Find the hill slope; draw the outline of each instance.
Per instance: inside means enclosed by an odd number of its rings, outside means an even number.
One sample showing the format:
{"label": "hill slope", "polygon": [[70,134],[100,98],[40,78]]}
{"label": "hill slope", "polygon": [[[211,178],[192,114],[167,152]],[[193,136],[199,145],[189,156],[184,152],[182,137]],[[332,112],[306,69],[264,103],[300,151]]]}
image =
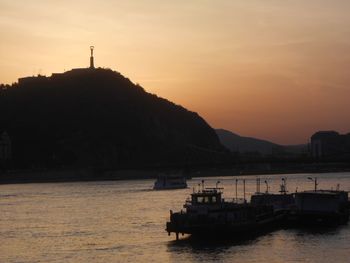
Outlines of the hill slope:
{"label": "hill slope", "polygon": [[0,93],[0,128],[7,131],[12,140],[13,150],[13,159],[16,166],[27,167],[37,167],[79,165],[105,167],[120,165],[184,163],[190,150],[194,148],[198,151],[224,151],[215,132],[199,115],[169,101],[146,92],[140,87],[118,73],[108,69],[75,69],[61,74],[54,74],[50,77],[40,76],[20,79],[18,83],[6,88],[2,85]]}
{"label": "hill slope", "polygon": [[248,152],[258,152],[264,155],[272,154],[273,151],[280,150],[284,148],[277,144],[264,140],[248,137],[244,137],[223,129],[216,129],[216,132],[222,144],[233,152],[247,153]]}
{"label": "hill slope", "polygon": [[250,137],[244,137],[223,129],[215,129],[216,132],[222,144],[226,147],[233,152],[248,153],[257,152],[263,155],[277,155],[281,157],[284,156],[284,157],[288,156],[290,157],[295,156],[302,155],[307,153],[308,149],[306,144],[294,145],[281,145],[277,144],[264,140],[254,138]]}

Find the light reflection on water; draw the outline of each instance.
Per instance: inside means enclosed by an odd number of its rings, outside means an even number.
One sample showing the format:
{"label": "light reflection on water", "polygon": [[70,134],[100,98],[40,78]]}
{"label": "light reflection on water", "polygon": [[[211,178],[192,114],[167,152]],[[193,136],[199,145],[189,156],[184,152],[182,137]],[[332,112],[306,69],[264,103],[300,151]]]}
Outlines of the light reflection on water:
{"label": "light reflection on water", "polygon": [[[174,242],[174,236],[168,236],[164,229],[170,208],[175,211],[181,209],[184,201],[201,180],[195,178],[189,181],[190,188],[170,191],[151,191],[153,180],[102,182],[57,183],[5,185],[0,185],[0,262],[156,262],[347,262],[350,245],[350,229],[348,225],[335,228],[309,230],[305,229],[282,229],[263,235],[232,241],[198,240],[186,236],[179,242]],[[338,183],[343,190],[350,190],[350,173],[319,174],[319,188],[335,188]],[[313,183],[307,180],[308,174],[288,175],[287,186],[290,191],[313,189]],[[217,180],[221,181],[220,186],[225,188],[224,193],[226,197],[235,197],[235,178],[206,178],[205,182],[206,186],[214,186]],[[272,192],[278,191],[281,178],[286,175],[265,175],[260,177],[262,182],[267,178]],[[246,185],[247,197],[256,190],[255,176],[246,176]],[[242,183],[239,183],[239,197],[242,197]],[[263,183],[260,190],[265,190]]]}

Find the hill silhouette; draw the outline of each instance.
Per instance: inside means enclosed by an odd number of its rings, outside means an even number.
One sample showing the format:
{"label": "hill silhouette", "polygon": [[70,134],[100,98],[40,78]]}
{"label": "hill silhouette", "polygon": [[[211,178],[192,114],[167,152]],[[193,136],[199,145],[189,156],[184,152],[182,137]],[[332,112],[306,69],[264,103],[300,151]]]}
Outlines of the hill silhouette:
{"label": "hill silhouette", "polygon": [[180,164],[204,161],[210,155],[225,151],[213,129],[199,115],[169,101],[146,92],[142,87],[133,83],[119,73],[108,69],[76,69],[60,74],[54,74],[50,77],[42,76],[23,78],[13,85],[1,85],[0,96],[0,128],[7,131],[12,141],[12,149],[14,166],[23,168],[44,167],[87,166],[96,167],[115,167],[133,165],[157,165]]}
{"label": "hill silhouette", "polygon": [[222,129],[215,129],[216,132],[222,144],[226,147],[232,152],[247,153],[251,153],[255,152],[264,155],[272,155],[277,154],[280,156],[287,154],[301,154],[307,152],[307,145],[280,145],[266,140],[256,139],[258,138],[247,137],[241,136],[230,131]]}

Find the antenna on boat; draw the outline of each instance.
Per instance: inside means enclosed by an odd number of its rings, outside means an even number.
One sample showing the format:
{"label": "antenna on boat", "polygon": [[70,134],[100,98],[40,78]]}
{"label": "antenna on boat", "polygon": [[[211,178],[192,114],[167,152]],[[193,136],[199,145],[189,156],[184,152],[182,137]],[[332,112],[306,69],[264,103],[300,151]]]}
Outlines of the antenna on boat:
{"label": "antenna on boat", "polygon": [[238,199],[238,179],[236,179],[235,182],[235,191],[236,203]]}
{"label": "antenna on boat", "polygon": [[314,191],[317,191],[318,182],[317,181],[317,177],[311,178],[313,177],[310,177],[306,178],[312,181],[314,181]]}
{"label": "antenna on boat", "polygon": [[280,186],[280,193],[282,193],[286,194],[287,192],[286,182],[286,178],[282,178],[281,181],[282,179],[282,184]]}
{"label": "antenna on boat", "polygon": [[243,187],[244,199],[244,203],[246,203],[246,197],[245,199],[246,194],[245,189],[245,179],[243,179]]}
{"label": "antenna on boat", "polygon": [[270,192],[269,191],[269,186],[267,180],[265,180],[266,188],[266,193]]}

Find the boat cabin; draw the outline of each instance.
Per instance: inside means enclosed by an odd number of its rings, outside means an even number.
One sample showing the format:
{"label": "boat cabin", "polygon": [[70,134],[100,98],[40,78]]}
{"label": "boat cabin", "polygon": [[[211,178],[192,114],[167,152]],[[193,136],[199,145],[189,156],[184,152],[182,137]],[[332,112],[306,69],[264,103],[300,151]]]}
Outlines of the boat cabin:
{"label": "boat cabin", "polygon": [[336,212],[343,208],[347,206],[348,202],[348,193],[344,191],[320,190],[315,191],[307,191],[303,192],[295,193],[295,202],[297,209],[301,211],[326,212]]}
{"label": "boat cabin", "polygon": [[207,204],[205,205],[212,204],[217,204],[222,202],[222,193],[220,190],[223,188],[206,188],[206,189],[199,192],[193,193],[191,195],[191,203],[192,205],[196,205]]}
{"label": "boat cabin", "polygon": [[276,209],[287,209],[292,205],[294,204],[294,198],[292,194],[286,194],[288,193],[282,194],[278,194],[262,193],[258,193],[251,196],[251,204],[256,206],[267,205],[271,205]]}

